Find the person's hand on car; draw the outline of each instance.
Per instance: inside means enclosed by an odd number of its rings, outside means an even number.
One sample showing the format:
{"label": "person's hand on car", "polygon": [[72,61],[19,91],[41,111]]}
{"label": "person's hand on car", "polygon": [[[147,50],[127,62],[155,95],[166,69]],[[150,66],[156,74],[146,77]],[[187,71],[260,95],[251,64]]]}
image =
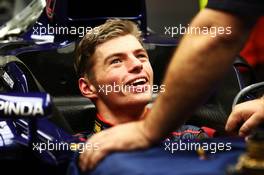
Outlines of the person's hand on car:
{"label": "person's hand on car", "polygon": [[[239,135],[242,136],[246,136],[250,134],[250,132],[263,122],[264,122],[264,99],[261,98],[259,99],[249,101],[239,104],[234,107],[232,112],[229,117],[226,126],[226,130],[229,132],[234,132],[239,128]],[[238,127],[242,124],[240,128]]]}
{"label": "person's hand on car", "polygon": [[98,163],[100,161],[108,154],[114,151],[126,151],[138,149],[143,149],[148,147],[153,144],[150,139],[145,135],[144,124],[143,121],[133,122],[125,124],[121,124],[100,132],[91,137],[87,142],[87,144],[94,145],[98,145],[98,150],[91,149],[87,149],[80,155],[79,164],[80,168],[84,171],[93,169]]}

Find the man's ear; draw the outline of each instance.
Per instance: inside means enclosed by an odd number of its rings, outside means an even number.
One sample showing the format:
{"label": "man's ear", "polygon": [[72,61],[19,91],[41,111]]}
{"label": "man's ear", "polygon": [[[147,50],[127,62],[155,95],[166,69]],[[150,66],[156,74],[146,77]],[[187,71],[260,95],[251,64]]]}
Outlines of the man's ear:
{"label": "man's ear", "polygon": [[83,96],[87,97],[91,99],[94,99],[98,97],[97,94],[97,92],[95,87],[87,78],[81,77],[83,78],[79,78],[78,82],[79,88]]}

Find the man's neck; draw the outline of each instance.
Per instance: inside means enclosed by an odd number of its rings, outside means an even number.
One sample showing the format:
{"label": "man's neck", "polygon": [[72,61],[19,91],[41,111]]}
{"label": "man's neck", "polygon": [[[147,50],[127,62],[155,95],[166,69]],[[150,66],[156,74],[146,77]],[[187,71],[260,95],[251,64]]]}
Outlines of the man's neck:
{"label": "man's neck", "polygon": [[101,117],[103,117],[104,120],[113,125],[124,123],[128,122],[135,121],[142,119],[146,115],[147,109],[145,105],[140,105],[142,106],[130,106],[129,108],[127,107],[121,107],[114,109],[110,109],[106,107],[102,106],[97,106],[97,110]]}

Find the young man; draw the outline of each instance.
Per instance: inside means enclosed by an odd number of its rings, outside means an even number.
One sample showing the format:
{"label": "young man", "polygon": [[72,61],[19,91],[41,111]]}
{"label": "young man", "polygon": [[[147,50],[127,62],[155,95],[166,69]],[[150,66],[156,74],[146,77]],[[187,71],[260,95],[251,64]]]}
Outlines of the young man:
{"label": "young man", "polygon": [[[114,125],[131,121],[138,120],[144,116],[146,104],[151,100],[151,92],[150,88],[153,84],[153,72],[146,52],[140,42],[140,33],[135,25],[132,22],[115,20],[116,21],[110,21],[94,29],[91,33],[86,35],[79,45],[76,58],[75,67],[80,77],[78,81],[80,90],[82,95],[92,100],[96,107],[99,119],[100,119],[111,125]],[[137,89],[141,93],[136,93]]]}
{"label": "young man", "polygon": [[[153,85],[153,71],[146,50],[143,48],[140,35],[142,35],[138,28],[133,22],[115,19],[117,20],[109,20],[105,23],[95,28],[83,38],[76,50],[75,68],[79,77],[78,84],[82,95],[92,100],[96,107],[97,113],[94,130],[95,133],[111,126],[143,119],[148,112],[147,105],[151,100],[153,91],[158,90]],[[190,126],[183,126],[177,132],[173,132],[173,139],[182,138],[189,138],[206,137],[202,129]]]}

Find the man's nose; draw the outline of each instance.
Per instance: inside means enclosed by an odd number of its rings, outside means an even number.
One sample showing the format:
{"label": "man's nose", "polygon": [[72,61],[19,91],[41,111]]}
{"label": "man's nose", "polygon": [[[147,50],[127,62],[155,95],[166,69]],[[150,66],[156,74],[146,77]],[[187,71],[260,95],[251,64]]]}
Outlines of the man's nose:
{"label": "man's nose", "polygon": [[143,65],[141,61],[136,57],[135,56],[131,56],[129,59],[128,64],[128,72],[132,73],[135,72],[139,72],[143,69]]}

